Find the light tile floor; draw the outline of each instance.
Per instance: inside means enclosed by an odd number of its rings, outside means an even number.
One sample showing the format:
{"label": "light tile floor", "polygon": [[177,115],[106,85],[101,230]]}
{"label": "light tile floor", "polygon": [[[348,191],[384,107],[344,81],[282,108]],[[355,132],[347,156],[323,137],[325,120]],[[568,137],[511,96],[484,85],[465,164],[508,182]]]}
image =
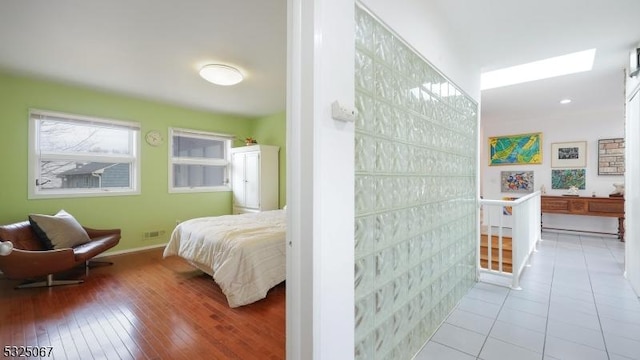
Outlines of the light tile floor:
{"label": "light tile floor", "polygon": [[471,359],[494,360],[592,360],[607,359],[611,360],[640,359],[640,301],[623,275],[624,244],[613,238],[544,232],[537,251],[532,258],[532,266],[526,270],[521,279],[522,290],[518,291],[482,282],[477,283],[461,301],[417,356],[415,360],[464,360]]}

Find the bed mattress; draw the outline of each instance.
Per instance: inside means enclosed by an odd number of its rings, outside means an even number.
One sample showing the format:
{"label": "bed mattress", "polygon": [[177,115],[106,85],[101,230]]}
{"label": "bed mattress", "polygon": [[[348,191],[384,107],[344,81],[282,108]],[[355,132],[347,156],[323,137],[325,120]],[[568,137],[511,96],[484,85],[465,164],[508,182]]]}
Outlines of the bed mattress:
{"label": "bed mattress", "polygon": [[212,276],[227,298],[230,307],[237,307],[257,301],[265,297],[269,289],[285,280],[286,272],[286,221],[285,210],[273,210],[265,212],[197,218],[185,221],[176,226],[164,251],[163,257],[180,256],[196,267]]}

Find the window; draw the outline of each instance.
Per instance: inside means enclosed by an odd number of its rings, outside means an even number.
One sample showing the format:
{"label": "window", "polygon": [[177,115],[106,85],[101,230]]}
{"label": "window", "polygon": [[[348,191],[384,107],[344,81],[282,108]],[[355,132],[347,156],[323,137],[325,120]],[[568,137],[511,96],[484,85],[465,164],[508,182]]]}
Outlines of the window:
{"label": "window", "polygon": [[171,168],[169,175],[170,192],[197,191],[229,191],[229,168],[228,155],[232,140],[232,136],[182,129],[170,129],[170,156]]}
{"label": "window", "polygon": [[29,130],[29,198],[89,196],[139,194],[139,140],[140,126],[136,123],[93,118],[76,115],[30,110]]}

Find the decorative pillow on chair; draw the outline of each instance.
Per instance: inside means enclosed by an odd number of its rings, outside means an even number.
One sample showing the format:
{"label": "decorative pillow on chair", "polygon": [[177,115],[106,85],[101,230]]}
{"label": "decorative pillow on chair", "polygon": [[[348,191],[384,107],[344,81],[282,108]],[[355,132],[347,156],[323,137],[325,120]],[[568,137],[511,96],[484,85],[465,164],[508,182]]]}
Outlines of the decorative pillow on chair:
{"label": "decorative pillow on chair", "polygon": [[70,248],[88,242],[90,239],[87,233],[72,215],[61,209],[55,216],[36,214],[29,215],[29,221],[35,231],[38,238],[44,245],[47,249],[55,249]]}

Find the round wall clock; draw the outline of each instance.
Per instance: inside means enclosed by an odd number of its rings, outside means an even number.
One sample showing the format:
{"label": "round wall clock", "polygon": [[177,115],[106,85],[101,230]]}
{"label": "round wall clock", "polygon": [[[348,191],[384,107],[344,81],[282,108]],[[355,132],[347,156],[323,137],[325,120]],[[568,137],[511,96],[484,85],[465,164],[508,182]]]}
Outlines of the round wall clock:
{"label": "round wall clock", "polygon": [[145,139],[148,144],[152,146],[158,146],[162,144],[164,140],[162,134],[157,130],[152,130],[146,133]]}

